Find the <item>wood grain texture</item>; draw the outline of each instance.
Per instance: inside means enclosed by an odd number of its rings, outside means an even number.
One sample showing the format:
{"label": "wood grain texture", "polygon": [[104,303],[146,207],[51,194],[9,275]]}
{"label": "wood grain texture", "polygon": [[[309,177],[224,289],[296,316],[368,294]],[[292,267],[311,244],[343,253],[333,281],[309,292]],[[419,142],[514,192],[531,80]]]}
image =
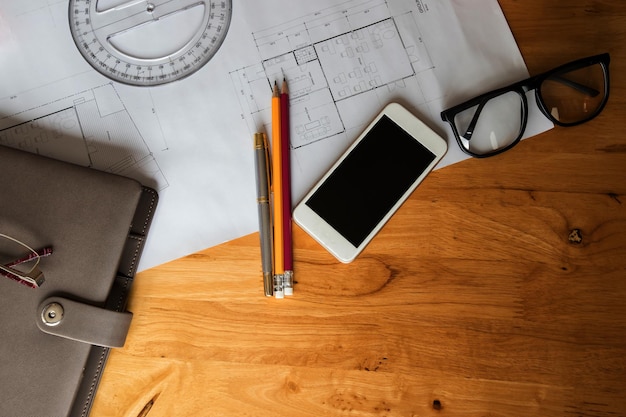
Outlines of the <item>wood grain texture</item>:
{"label": "wood grain texture", "polygon": [[112,352],[93,407],[92,416],[156,417],[189,416],[501,416],[626,416],[626,133],[626,1],[500,0],[501,4],[532,75],[577,58],[607,51],[611,53],[611,98],[603,114],[588,124],[573,128],[558,128],[525,141],[511,151],[490,159],[465,161],[432,173],[353,264],[341,265],[296,226],[294,230],[296,288],[294,297],[282,300],[266,299],[262,293],[258,234],[250,235],[138,274],[129,307],[135,316],[125,348]]}

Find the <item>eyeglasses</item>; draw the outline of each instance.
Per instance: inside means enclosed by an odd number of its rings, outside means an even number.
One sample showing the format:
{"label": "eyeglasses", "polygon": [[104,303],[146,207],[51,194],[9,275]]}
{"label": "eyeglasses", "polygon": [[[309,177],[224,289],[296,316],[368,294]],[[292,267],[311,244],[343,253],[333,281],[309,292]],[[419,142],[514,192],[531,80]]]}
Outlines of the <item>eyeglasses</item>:
{"label": "eyeglasses", "polygon": [[[0,233],[0,241],[3,247],[11,247],[16,248],[22,252],[28,251],[27,253],[12,261],[7,263],[0,263],[0,275],[18,282],[32,288],[37,288],[42,285],[45,280],[43,272],[38,268],[40,258],[45,257],[52,254],[52,247],[45,247],[36,251],[19,240],[5,234]],[[34,260],[35,264],[29,268],[24,268],[25,264]]]}
{"label": "eyeglasses", "polygon": [[598,115],[606,104],[609,94],[609,54],[605,53],[571,62],[544,73],[482,95],[441,112],[442,119],[450,124],[458,144],[464,152],[474,157],[481,158],[496,155],[510,149],[518,143],[524,134],[528,117],[528,106],[526,92],[535,90],[536,101],[541,112],[556,125],[568,127],[585,123]]}

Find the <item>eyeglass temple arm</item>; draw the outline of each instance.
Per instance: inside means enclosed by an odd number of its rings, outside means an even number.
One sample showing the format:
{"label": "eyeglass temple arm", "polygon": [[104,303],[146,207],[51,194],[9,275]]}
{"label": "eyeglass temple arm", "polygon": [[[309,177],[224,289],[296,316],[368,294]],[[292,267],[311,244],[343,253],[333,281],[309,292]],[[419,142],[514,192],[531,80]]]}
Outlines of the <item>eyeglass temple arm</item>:
{"label": "eyeglass temple arm", "polygon": [[474,115],[467,128],[467,130],[464,134],[460,135],[463,139],[465,139],[469,141],[471,139],[479,117],[486,104],[489,99],[484,99],[478,106],[478,107]]}
{"label": "eyeglass temple arm", "polygon": [[31,252],[27,255],[23,257],[3,265],[6,267],[12,267],[29,261],[37,258],[46,257],[53,253],[53,247],[45,247],[35,252]]}
{"label": "eyeglass temple arm", "polygon": [[0,275],[4,276],[15,281],[32,288],[38,288],[43,284],[45,280],[44,275],[39,268],[36,267],[27,274],[22,273],[9,267],[0,266]]}
{"label": "eyeglass temple arm", "polygon": [[32,288],[37,288],[42,285],[45,280],[44,276],[40,269],[36,265],[27,273],[23,273],[12,268],[12,267],[32,260],[51,255],[53,251],[53,247],[46,247],[31,253],[25,256],[3,265],[0,265],[0,275],[4,276]]}
{"label": "eyeglass temple arm", "polygon": [[550,79],[559,82],[576,90],[591,97],[596,97],[600,92],[592,87],[586,86],[575,81],[570,80],[562,76],[558,75],[555,75],[548,78]]}

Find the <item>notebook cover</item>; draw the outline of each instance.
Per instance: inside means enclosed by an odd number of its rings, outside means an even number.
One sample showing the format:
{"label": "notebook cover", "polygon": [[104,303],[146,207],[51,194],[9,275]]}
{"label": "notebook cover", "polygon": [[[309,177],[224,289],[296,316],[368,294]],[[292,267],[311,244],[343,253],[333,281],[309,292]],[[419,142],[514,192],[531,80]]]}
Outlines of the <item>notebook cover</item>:
{"label": "notebook cover", "polygon": [[[18,239],[35,249],[52,246],[53,254],[41,259],[39,265],[45,276],[45,281],[40,288],[33,289],[2,276],[0,282],[0,416],[84,416],[88,414],[109,349],[42,332],[36,320],[41,320],[40,304],[50,297],[61,297],[104,309],[122,311],[156,203],[156,193],[131,179],[0,146],[0,232]],[[14,256],[15,247],[4,239],[0,244],[0,256]]]}

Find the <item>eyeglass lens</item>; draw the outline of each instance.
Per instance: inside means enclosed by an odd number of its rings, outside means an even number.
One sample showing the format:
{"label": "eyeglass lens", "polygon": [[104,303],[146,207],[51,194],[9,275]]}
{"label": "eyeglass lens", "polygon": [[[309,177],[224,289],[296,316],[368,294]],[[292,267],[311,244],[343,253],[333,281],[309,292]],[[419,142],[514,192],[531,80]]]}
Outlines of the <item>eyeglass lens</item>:
{"label": "eyeglass lens", "polygon": [[523,121],[523,117],[525,110],[521,95],[513,90],[492,98],[487,101],[456,114],[454,121],[462,146],[473,154],[481,155],[488,154],[508,146],[515,142],[520,137]]}
{"label": "eyeglass lens", "polygon": [[603,68],[599,63],[570,71],[557,73],[549,77],[542,82],[539,93],[546,109],[557,123],[568,124],[574,124],[583,122],[595,116],[599,110],[606,95],[605,86],[605,77]]}
{"label": "eyeglass lens", "polygon": [[[525,114],[527,110],[520,91],[511,90],[483,100],[476,105],[461,111],[454,116],[454,125],[457,131],[460,144],[466,151],[476,156],[487,156],[498,152],[514,144],[523,134]],[[605,70],[601,64],[597,63],[580,68],[565,69],[551,74],[540,82],[537,93],[538,101],[548,115],[555,123],[568,126],[582,123],[596,116],[601,109],[607,97]]]}

